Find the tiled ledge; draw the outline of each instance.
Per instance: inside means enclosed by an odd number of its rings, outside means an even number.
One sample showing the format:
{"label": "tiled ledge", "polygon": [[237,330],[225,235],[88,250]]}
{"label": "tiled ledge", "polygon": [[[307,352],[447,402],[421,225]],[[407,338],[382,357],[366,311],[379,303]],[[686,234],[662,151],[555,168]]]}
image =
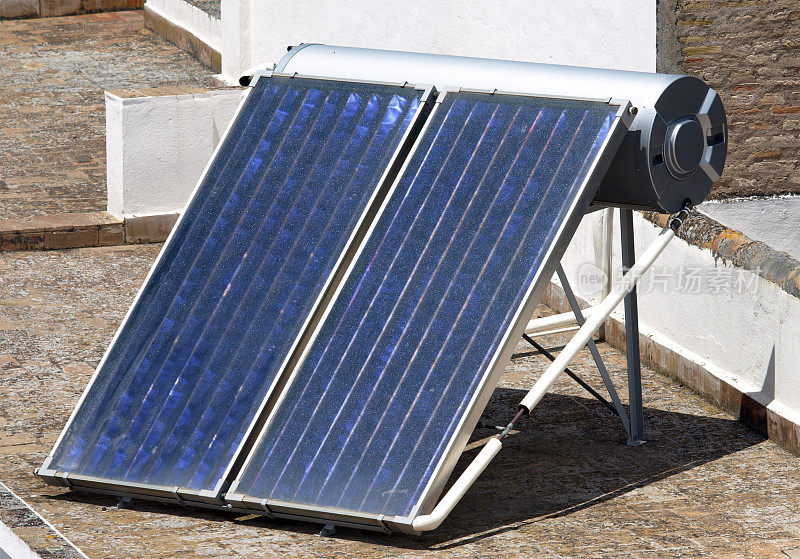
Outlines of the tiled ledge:
{"label": "tiled ledge", "polygon": [[0,220],[0,252],[31,250],[49,250],[155,242],[163,242],[167,237],[179,214],[164,214],[120,219],[106,212],[93,213],[72,213],[34,217],[26,220],[12,219]]}
{"label": "tiled ledge", "polygon": [[[737,231],[728,228],[708,216],[695,212],[679,228],[677,236],[691,245],[710,250],[714,257],[730,263],[737,267],[748,270],[777,285],[788,294],[800,298],[800,262],[788,254],[774,249],[760,241],[754,240]],[[644,218],[662,227],[667,225],[669,216],[652,212],[643,212]]]}
{"label": "tiled ledge", "polygon": [[[114,90],[108,90],[107,93],[123,99],[128,99],[146,97],[179,96],[184,95],[196,95],[203,94],[221,89],[217,87],[174,86],[162,86],[160,87],[120,89]],[[226,89],[245,89],[240,87],[236,88],[231,87]]]}
{"label": "tiled ledge", "polygon": [[[52,525],[48,522],[27,503],[4,484],[0,482],[0,523],[4,524],[14,531],[15,536],[20,536],[29,549],[16,549],[16,553],[10,553],[14,557],[43,557],[55,559],[75,559],[88,557]],[[9,556],[3,553],[2,557]],[[1,554],[4,548],[0,548]]]}

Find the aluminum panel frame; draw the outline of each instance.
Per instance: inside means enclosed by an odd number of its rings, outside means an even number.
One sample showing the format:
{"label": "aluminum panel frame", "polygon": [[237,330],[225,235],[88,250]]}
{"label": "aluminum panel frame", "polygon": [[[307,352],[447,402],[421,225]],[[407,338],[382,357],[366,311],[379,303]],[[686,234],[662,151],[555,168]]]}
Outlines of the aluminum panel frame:
{"label": "aluminum panel frame", "polygon": [[[530,285],[525,302],[518,310],[512,325],[507,331],[470,404],[422,495],[417,506],[408,517],[393,519],[398,525],[409,528],[415,517],[432,511],[488,402],[529,321],[533,316],[550,279],[554,273],[567,247],[576,231],[625,136],[634,116],[629,111],[631,104],[628,100],[608,99],[607,104],[618,107],[615,120],[599,151],[598,155],[580,187],[576,196],[556,234],[556,239],[546,253],[542,265]],[[403,532],[418,534],[416,530],[410,529]]]}
{"label": "aluminum panel frame", "polygon": [[[283,74],[264,71],[257,74],[251,82],[248,93],[244,95],[196,183],[178,218],[136,294],[55,443],[40,467],[34,469],[34,474],[50,485],[66,487],[70,489],[179,504],[231,510],[221,497],[252,446],[264,420],[264,412],[275,404],[287,380],[286,373],[297,360],[299,351],[310,341],[309,335],[321,320],[357,254],[357,250],[368,233],[410,154],[431,112],[436,90],[432,85],[385,82]],[[248,100],[258,79],[273,77],[292,78],[371,85],[405,87],[420,91],[420,104],[391,157],[333,268],[280,369],[281,373],[274,379],[221,478],[213,490],[201,490],[128,482],[60,471],[50,467],[54,453],[71,426],[122,332],[139,302],[153,274],[169,247],[189,208]]]}

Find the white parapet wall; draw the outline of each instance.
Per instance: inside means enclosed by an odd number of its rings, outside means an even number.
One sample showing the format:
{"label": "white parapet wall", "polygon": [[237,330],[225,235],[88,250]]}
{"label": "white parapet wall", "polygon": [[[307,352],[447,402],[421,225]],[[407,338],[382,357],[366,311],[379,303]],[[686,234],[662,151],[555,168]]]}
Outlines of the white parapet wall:
{"label": "white parapet wall", "polygon": [[581,0],[513,0],[499,3],[491,0],[441,0],[437,2],[398,2],[390,4],[365,0],[299,0],[288,2],[273,0],[222,0],[221,10],[223,31],[222,72],[229,79],[234,79],[247,68],[260,64],[275,63],[286,51],[287,46],[312,42],[347,46],[390,49],[504,59],[646,71],[656,71],[656,0],[607,0],[602,2]]}
{"label": "white parapet wall", "polygon": [[[734,266],[709,250],[676,238],[664,251],[654,266],[640,282],[638,289],[640,332],[661,347],[688,360],[795,425],[800,425],[800,384],[798,380],[800,357],[800,299],[753,271]],[[598,303],[599,278],[594,235],[602,211],[587,215],[562,260],[567,277],[579,297],[591,303]],[[633,213],[637,252],[641,252],[656,236],[660,228],[637,213]],[[616,214],[612,277],[621,274],[619,219]],[[624,320],[621,306],[613,315],[619,321]],[[713,387],[699,391],[714,394]]]}
{"label": "white parapet wall", "polygon": [[148,9],[191,34],[217,52],[221,52],[223,42],[222,35],[222,25],[220,19],[183,0],[147,0],[145,5]]}
{"label": "white parapet wall", "polygon": [[106,126],[108,211],[120,218],[176,213],[181,211],[233,115],[243,98],[245,91],[237,88],[207,91],[171,88],[132,90],[106,92]]}

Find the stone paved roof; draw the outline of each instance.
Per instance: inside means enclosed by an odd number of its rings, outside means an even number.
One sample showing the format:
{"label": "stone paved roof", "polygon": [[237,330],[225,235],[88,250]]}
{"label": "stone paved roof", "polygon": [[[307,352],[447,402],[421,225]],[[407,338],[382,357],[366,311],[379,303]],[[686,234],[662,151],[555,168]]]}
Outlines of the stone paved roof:
{"label": "stone paved roof", "polygon": [[[618,420],[564,377],[506,442],[502,451],[438,531],[417,537],[340,530],[338,538],[317,538],[320,526],[139,502],[127,509],[114,509],[115,498],[70,492],[46,485],[33,475],[55,441],[161,246],[151,244],[40,252],[0,253],[0,479],[91,557],[169,556],[318,557],[460,557],[555,556],[630,557],[783,557],[800,549],[797,459],[673,381],[645,367],[643,375],[647,445],[629,448]],[[0,22],[0,218],[104,209],[103,89],[173,85],[211,86],[210,72],[184,53],[143,28],[140,13],[119,13],[56,19]],[[485,423],[505,424],[519,400],[548,363],[521,343],[485,413]],[[623,398],[626,380],[624,355],[607,344],[598,345]],[[570,367],[596,386],[602,385],[585,350]],[[492,429],[479,428],[455,473],[460,472]],[[567,341],[564,335],[540,339],[553,352]],[[37,536],[23,525],[14,529],[30,544]],[[0,519],[10,517],[6,504]]]}
{"label": "stone paved roof", "polygon": [[[439,530],[420,537],[375,534],[341,529],[337,538],[318,538],[320,526],[135,501],[132,509],[117,510],[112,497],[75,493],[45,485],[31,473],[49,452],[160,247],[153,244],[43,252],[0,252],[0,478],[91,557],[174,556],[189,557],[231,555],[246,557],[387,557],[403,554],[413,557],[504,557],[521,554],[533,557],[577,556],[606,557],[781,557],[781,550],[800,548],[800,479],[797,475],[797,458],[737,422],[676,383],[646,368],[644,375],[646,445],[628,448],[619,421],[565,376],[504,445],[502,451]],[[548,363],[521,343],[485,413],[485,422],[503,425],[514,412],[519,400]],[[601,342],[600,350],[617,385],[625,388],[624,354]],[[602,385],[585,350],[570,367],[596,386]],[[568,338],[555,336],[539,340],[555,352]],[[475,443],[494,433],[485,427],[474,432]],[[457,468],[458,473],[476,453],[469,449]]]}
{"label": "stone paved roof", "polygon": [[106,208],[105,172],[105,123],[104,90],[154,86],[181,85],[208,87],[213,85],[211,71],[186,53],[144,27],[142,11],[130,11],[58,18],[0,21],[0,206],[0,219],[59,213],[100,211]]}

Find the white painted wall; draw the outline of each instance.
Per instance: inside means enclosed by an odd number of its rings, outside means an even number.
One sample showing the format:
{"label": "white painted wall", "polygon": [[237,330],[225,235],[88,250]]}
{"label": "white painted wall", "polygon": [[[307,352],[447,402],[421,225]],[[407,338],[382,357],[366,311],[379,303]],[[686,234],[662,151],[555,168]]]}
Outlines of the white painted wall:
{"label": "white painted wall", "polygon": [[[253,0],[221,0],[221,31],[223,39],[220,52],[221,56],[222,78],[233,84],[237,84],[239,76],[247,69],[255,65],[253,61],[252,50],[253,37],[251,31],[252,27],[251,14]],[[274,60],[263,60],[259,62],[275,64],[279,57]]]}
{"label": "white painted wall", "polygon": [[145,6],[172,23],[188,31],[203,42],[218,52],[222,50],[222,25],[220,19],[211,16],[195,6],[183,0],[146,0]]}
{"label": "white painted wall", "polygon": [[211,156],[214,149],[244,95],[244,90],[230,89],[194,94],[123,98],[106,91],[106,123],[108,211],[119,217],[129,217],[181,211]]}
{"label": "white painted wall", "polygon": [[[800,424],[800,385],[797,381],[800,359],[800,300],[786,293],[776,285],[752,273],[715,260],[709,250],[698,248],[676,237],[664,251],[649,274],[639,284],[640,331],[661,344],[687,357],[792,422]],[[599,298],[581,287],[587,283],[582,279],[595,263],[595,252],[592,233],[600,212],[585,217],[562,262],[572,286],[583,298],[596,302]],[[657,235],[659,228],[635,213],[634,221],[637,253],[641,252]],[[621,268],[619,220],[615,215],[614,273],[618,274]],[[695,269],[700,278],[700,290],[684,289]],[[615,312],[616,318],[624,319],[621,305]],[[742,283],[738,288],[730,283],[738,281]]]}
{"label": "white painted wall", "polygon": [[391,49],[516,60],[646,71],[656,71],[656,0],[563,0],[554,3],[550,0],[507,0],[503,2],[488,0],[440,0],[436,2],[407,1],[388,4],[369,0],[222,0],[223,47],[222,54],[223,75],[233,79],[252,65],[275,63],[286,53],[287,46],[310,42],[349,46]]}
{"label": "white painted wall", "polygon": [[697,207],[700,211],[731,229],[739,230],[750,238],[762,241],[776,250],[784,251],[800,261],[800,196],[782,196],[770,198],[742,198],[719,201],[708,201]]}

